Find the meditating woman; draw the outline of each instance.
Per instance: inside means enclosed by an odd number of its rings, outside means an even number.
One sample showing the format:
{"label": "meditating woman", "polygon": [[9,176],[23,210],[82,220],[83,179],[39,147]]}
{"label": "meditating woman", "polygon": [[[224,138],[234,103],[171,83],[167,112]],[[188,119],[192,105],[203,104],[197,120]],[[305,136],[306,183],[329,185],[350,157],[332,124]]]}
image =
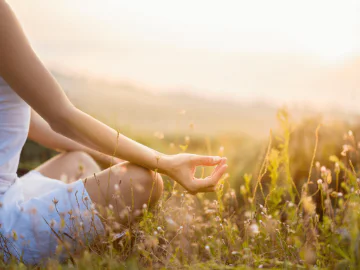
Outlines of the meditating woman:
{"label": "meditating woman", "polygon": [[[70,102],[52,75],[48,72],[31,47],[10,7],[4,0],[0,0],[0,78],[0,155],[0,251],[6,260],[13,258],[32,264],[37,263],[54,255],[64,258],[76,248],[104,234],[104,226],[107,221],[103,209],[111,205],[118,223],[125,224],[132,221],[132,214],[141,209],[144,204],[154,204],[162,194],[163,184],[159,173],[167,175],[191,193],[214,191],[216,184],[224,173],[227,167],[225,158],[190,154],[168,155],[155,151],[128,138],[76,108]],[[26,175],[19,178],[17,174],[20,153],[27,137],[53,149],[61,149],[63,153],[55,157]],[[216,166],[212,174],[204,179],[194,178],[195,166]],[[114,155],[112,167],[102,171],[93,159],[111,161]],[[67,181],[60,181],[63,175],[67,175]],[[63,251],[59,251],[61,244]]]}

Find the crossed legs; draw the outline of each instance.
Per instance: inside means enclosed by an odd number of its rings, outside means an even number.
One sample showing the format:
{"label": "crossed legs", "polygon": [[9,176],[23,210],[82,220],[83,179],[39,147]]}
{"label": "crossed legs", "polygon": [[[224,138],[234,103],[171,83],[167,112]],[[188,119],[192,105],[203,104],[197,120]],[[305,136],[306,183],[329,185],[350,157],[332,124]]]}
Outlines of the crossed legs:
{"label": "crossed legs", "polygon": [[100,210],[110,206],[113,210],[114,216],[119,223],[128,224],[129,217],[131,221],[133,216],[129,216],[128,211],[130,208],[132,214],[140,211],[144,204],[153,204],[160,198],[163,188],[163,183],[160,174],[128,162],[117,164],[107,169],[102,171],[92,157],[84,152],[78,151],[63,153],[51,159],[35,169],[47,177],[58,179],[65,179],[69,182],[75,181],[81,178],[84,181],[86,189],[92,201]]}

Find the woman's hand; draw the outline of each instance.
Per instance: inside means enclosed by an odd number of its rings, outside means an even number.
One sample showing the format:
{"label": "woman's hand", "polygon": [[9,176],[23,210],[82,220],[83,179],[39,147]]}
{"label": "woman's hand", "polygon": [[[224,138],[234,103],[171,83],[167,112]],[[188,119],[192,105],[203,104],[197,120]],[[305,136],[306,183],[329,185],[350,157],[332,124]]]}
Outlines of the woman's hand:
{"label": "woman's hand", "polygon": [[[226,171],[227,167],[226,160],[228,159],[215,156],[202,156],[191,154],[179,154],[175,155],[166,157],[164,162],[165,168],[161,172],[167,175],[177,182],[186,189],[189,193],[194,194],[201,192],[210,192],[215,191],[218,182]],[[204,178],[203,179],[195,178],[194,174],[197,166],[217,166],[214,170],[211,175]]]}

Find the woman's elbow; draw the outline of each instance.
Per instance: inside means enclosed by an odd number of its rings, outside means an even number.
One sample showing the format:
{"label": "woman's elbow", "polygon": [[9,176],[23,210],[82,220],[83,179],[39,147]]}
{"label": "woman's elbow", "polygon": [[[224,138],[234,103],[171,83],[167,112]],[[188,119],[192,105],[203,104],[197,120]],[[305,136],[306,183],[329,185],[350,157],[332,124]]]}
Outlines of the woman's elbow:
{"label": "woman's elbow", "polygon": [[55,112],[54,112],[52,116],[47,119],[47,121],[53,131],[54,131],[61,134],[66,133],[66,130],[70,130],[69,129],[71,125],[71,121],[77,109],[72,105],[66,105],[59,109]]}

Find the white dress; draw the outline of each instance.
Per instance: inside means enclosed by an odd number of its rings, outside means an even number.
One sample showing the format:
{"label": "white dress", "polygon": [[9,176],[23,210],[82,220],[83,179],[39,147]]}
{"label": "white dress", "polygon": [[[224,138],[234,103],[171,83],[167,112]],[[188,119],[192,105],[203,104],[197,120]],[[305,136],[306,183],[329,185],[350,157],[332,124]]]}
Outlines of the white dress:
{"label": "white dress", "polygon": [[104,234],[104,228],[92,205],[90,198],[81,179],[71,184],[66,184],[60,181],[48,178],[38,172],[32,171],[26,175],[19,178],[16,173],[18,168],[20,153],[28,135],[30,119],[30,107],[8,85],[0,76],[0,256],[2,253],[6,262],[11,256],[29,264],[37,264],[50,257],[56,257],[62,260],[67,258],[67,254],[74,252],[99,235]]}

